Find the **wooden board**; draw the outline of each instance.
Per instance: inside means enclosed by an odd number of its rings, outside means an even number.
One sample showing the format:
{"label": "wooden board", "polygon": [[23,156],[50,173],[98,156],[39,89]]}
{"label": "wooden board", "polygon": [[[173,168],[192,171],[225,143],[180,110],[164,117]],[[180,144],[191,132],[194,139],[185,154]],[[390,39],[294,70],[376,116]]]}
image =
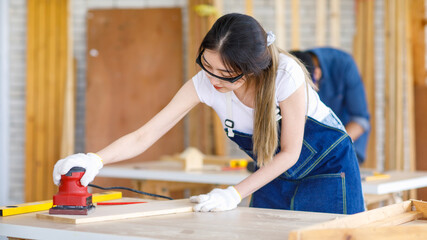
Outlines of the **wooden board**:
{"label": "wooden board", "polygon": [[[183,83],[182,21],[181,8],[164,8],[162,9],[136,9],[92,10],[87,13],[88,22],[87,35],[88,39],[87,54],[86,124],[86,152],[98,151],[120,137],[137,129],[147,122],[166,106]],[[145,152],[129,161],[133,162],[159,159],[160,155],[182,152],[184,148],[184,127],[181,121]],[[129,181],[125,180],[120,181],[96,178],[96,184],[103,186],[117,186],[122,185],[133,187]]]}
{"label": "wooden board", "polygon": [[[224,155],[226,151],[225,147],[225,136],[223,127],[213,109],[204,104],[200,104],[189,111],[189,119],[188,123],[189,127],[189,146],[195,147],[201,150],[205,154],[217,154]],[[189,23],[187,39],[187,78],[190,79],[201,69],[195,62],[198,53],[198,49],[204,37],[209,30],[216,19],[216,15],[208,16],[201,16],[195,11],[195,7],[199,5],[213,5],[218,7],[218,13],[221,14],[221,2],[210,0],[189,0],[187,8]]]}
{"label": "wooden board", "polygon": [[[322,213],[253,208],[239,207],[233,210],[213,213],[205,213],[193,212],[127,219],[86,224],[69,224],[45,220],[37,219],[35,213],[24,214],[0,219],[0,235],[28,239],[123,239],[127,240],[144,239],[180,239],[191,240],[243,239],[248,240],[253,239],[286,240],[290,231],[307,226],[331,220],[344,215]],[[125,199],[123,201],[138,201],[138,199]]]}
{"label": "wooden board", "polygon": [[133,218],[171,214],[190,212],[192,212],[194,204],[189,201],[189,199],[181,199],[183,200],[161,201],[137,204],[110,206],[97,206],[94,212],[93,212],[88,215],[51,215],[47,212],[37,214],[37,218],[56,222],[76,224],[107,221]]}
{"label": "wooden board", "polygon": [[38,1],[32,0],[27,2],[28,21],[27,48],[27,65],[26,120],[25,163],[26,167],[25,178],[25,198],[26,202],[38,201],[51,198],[56,191],[56,187],[53,183],[51,174],[56,161],[60,159],[61,137],[63,130],[63,116],[65,84],[67,80],[73,81],[67,73],[71,73],[72,49],[72,41],[70,28],[69,1],[48,1],[44,0]]}
{"label": "wooden board", "polygon": [[[415,134],[416,140],[416,158],[417,156],[416,165],[416,170],[427,170],[427,163],[426,159],[427,153],[427,127],[426,123],[427,113],[427,104],[426,106],[427,98],[427,86],[418,85],[420,86],[415,86],[415,122],[416,130]],[[418,190],[418,199],[422,200],[427,201],[427,188],[423,188]]]}
{"label": "wooden board", "polygon": [[400,203],[352,215],[339,219],[334,220],[327,222],[314,225],[291,232],[289,236],[290,240],[347,239],[374,239],[378,240],[387,239],[421,239],[420,236],[427,234],[426,221],[420,221],[415,225],[402,225],[426,217],[427,202],[412,200]]}

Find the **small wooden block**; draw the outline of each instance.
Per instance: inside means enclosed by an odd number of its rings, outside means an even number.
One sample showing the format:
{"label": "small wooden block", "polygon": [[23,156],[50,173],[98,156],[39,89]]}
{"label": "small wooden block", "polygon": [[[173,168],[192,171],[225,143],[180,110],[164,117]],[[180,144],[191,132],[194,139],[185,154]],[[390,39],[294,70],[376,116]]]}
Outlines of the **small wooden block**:
{"label": "small wooden block", "polygon": [[204,155],[198,149],[191,147],[189,147],[179,156],[184,159],[184,167],[185,171],[198,170],[204,169],[203,168],[203,159]]}
{"label": "small wooden block", "polygon": [[124,219],[140,217],[154,216],[159,215],[179,213],[192,212],[194,204],[189,201],[189,199],[181,199],[183,200],[159,201],[140,204],[109,206],[97,206],[95,210],[91,214],[83,216],[81,215],[50,215],[48,212],[38,213],[36,218],[44,219],[56,222],[76,224],[95,222]]}

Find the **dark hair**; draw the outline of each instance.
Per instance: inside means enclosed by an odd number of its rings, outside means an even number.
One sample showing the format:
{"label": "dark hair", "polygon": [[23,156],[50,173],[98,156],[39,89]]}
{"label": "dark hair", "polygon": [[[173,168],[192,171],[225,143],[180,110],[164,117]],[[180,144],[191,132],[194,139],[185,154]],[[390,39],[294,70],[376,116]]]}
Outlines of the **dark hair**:
{"label": "dark hair", "polygon": [[212,50],[219,53],[226,68],[244,74],[246,81],[246,88],[253,86],[255,90],[255,100],[253,142],[253,152],[257,159],[258,166],[261,166],[270,161],[274,154],[278,144],[278,138],[276,117],[275,90],[275,79],[278,63],[279,53],[274,44],[267,46],[267,34],[260,24],[253,18],[244,14],[231,13],[223,16],[217,20],[203,40],[199,49],[199,53],[206,49]]}
{"label": "dark hair", "polygon": [[219,53],[225,66],[230,70],[240,72],[247,76],[250,74],[257,76],[264,70],[270,66],[272,60],[267,47],[267,34],[260,24],[253,18],[247,15],[235,13],[231,13],[223,16],[218,19],[203,39],[199,49],[199,53],[205,49],[214,50]]}
{"label": "dark hair", "polygon": [[254,125],[252,138],[253,142],[253,152],[257,162],[258,166],[262,166],[269,162],[273,157],[276,151],[278,144],[278,136],[276,116],[275,82],[276,78],[276,72],[279,66],[279,56],[281,53],[291,57],[301,66],[304,72],[306,82],[312,86],[314,86],[308,76],[307,71],[299,61],[288,53],[280,49],[273,43],[267,46],[267,34],[260,24],[250,16],[236,13],[232,13],[220,17],[214,24],[204,38],[199,48],[199,54],[206,49],[212,50],[219,53],[226,68],[239,72],[245,75],[246,83],[246,87],[253,86],[255,91]]}
{"label": "dark hair", "polygon": [[313,76],[315,67],[312,57],[312,54],[308,52],[295,50],[296,51],[290,51],[289,53],[299,59],[306,68],[310,75],[311,76]]}

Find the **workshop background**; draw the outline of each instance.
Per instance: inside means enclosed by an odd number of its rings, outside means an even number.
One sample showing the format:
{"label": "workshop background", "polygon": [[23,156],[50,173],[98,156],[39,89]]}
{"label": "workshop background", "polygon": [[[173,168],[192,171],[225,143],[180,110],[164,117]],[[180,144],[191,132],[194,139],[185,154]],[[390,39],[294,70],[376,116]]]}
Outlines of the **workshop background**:
{"label": "workshop background", "polygon": [[[172,13],[179,17],[179,32],[174,35],[179,37],[176,55],[181,67],[173,78],[177,87],[194,75],[194,54],[200,40],[218,13],[224,14],[234,12],[246,13],[255,17],[267,31],[271,30],[276,34],[278,45],[285,49],[303,49],[319,46],[333,46],[352,53],[357,62],[364,81],[371,113],[372,129],[367,158],[364,167],[374,168],[380,171],[392,169],[403,170],[427,170],[425,145],[427,141],[425,118],[427,110],[426,52],[425,47],[426,1],[422,0],[374,0],[255,0],[251,1],[175,0],[66,0],[59,1],[38,0],[1,0],[0,8],[0,205],[41,200],[45,200],[44,192],[55,192],[51,176],[53,164],[62,156],[75,152],[97,151],[98,143],[88,146],[87,137],[95,141],[104,134],[88,128],[87,122],[96,127],[96,121],[87,117],[95,111],[96,103],[93,98],[88,111],[87,77],[94,72],[88,72],[88,64],[100,53],[94,48],[88,48],[88,44],[102,45],[103,39],[89,39],[88,30],[92,16],[99,10],[178,9]],[[238,150],[222,136],[216,136],[214,141],[206,140],[206,136],[212,136],[219,130],[215,122],[202,108],[189,115],[174,133],[175,139],[179,138],[174,149],[167,145],[164,155],[182,151],[189,146],[198,147],[203,153],[230,156],[240,156]],[[37,194],[30,186],[38,182],[49,185]],[[157,156],[157,152],[136,160],[144,161]],[[151,110],[140,106],[140,114],[152,114]],[[151,97],[145,96],[144,100],[156,102],[158,92]],[[137,64],[130,55],[125,65]],[[215,8],[197,9],[201,4],[211,5]],[[99,96],[104,94],[92,88],[92,95]],[[111,112],[128,107],[115,105]],[[156,21],[175,21],[166,16]],[[161,72],[168,72],[169,66],[165,63]],[[427,200],[427,196],[419,194],[417,199]],[[57,42],[53,48],[49,49],[48,42]],[[49,79],[40,85],[36,79]],[[149,86],[142,93],[150,94]],[[104,95],[114,94],[113,88]],[[33,21],[38,16],[46,16]],[[50,94],[58,91],[62,94]],[[109,46],[101,46],[104,50]],[[195,122],[203,126],[195,126]],[[142,125],[143,121],[136,119]]]}

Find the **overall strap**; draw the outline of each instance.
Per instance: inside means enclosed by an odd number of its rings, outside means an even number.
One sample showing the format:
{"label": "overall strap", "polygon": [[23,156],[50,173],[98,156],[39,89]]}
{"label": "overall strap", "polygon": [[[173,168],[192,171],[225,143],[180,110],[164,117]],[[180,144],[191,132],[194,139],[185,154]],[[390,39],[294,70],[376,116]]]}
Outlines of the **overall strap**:
{"label": "overall strap", "polygon": [[224,123],[226,127],[228,137],[234,137],[234,131],[233,133],[234,124],[232,110],[232,97],[231,92],[227,92],[226,95],[226,104],[227,114]]}

